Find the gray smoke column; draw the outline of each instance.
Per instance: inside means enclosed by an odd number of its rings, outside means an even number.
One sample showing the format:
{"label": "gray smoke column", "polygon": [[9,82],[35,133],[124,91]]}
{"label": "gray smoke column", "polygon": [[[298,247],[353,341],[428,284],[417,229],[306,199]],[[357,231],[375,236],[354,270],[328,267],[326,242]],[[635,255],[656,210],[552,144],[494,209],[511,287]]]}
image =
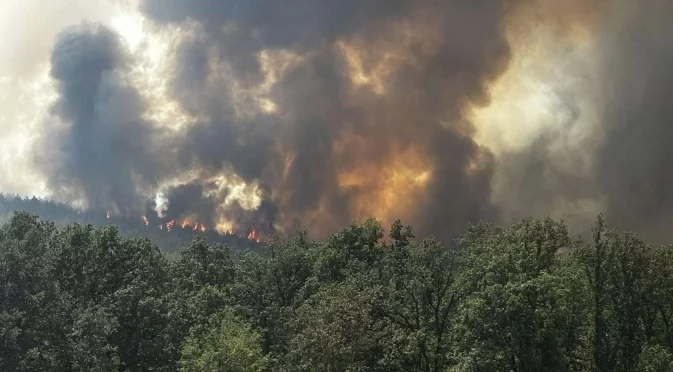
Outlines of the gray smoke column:
{"label": "gray smoke column", "polygon": [[602,142],[597,151],[597,176],[599,188],[607,201],[607,211],[609,218],[622,228],[636,231],[658,243],[670,243],[673,220],[673,145],[673,106],[670,101],[673,94],[673,25],[670,21],[673,16],[673,3],[665,0],[649,0],[641,4],[619,1],[619,13],[609,22],[604,25],[602,45],[602,61],[605,68],[602,75],[602,103],[604,128],[601,132]]}
{"label": "gray smoke column", "polygon": [[65,29],[58,35],[51,57],[51,75],[56,80],[59,97],[52,109],[53,115],[42,137],[37,156],[39,164],[48,175],[49,186],[54,192],[57,199],[83,201],[88,207],[103,208],[121,213],[131,210],[142,211],[147,201],[144,189],[152,190],[152,185],[156,184],[157,169],[162,169],[156,161],[155,146],[157,135],[152,126],[141,118],[145,108],[139,94],[125,80],[127,66],[130,62],[123,52],[117,36],[104,26],[87,23]]}
{"label": "gray smoke column", "polygon": [[[276,228],[287,230],[303,225],[316,235],[324,234],[356,219],[378,217],[387,223],[398,217],[415,226],[421,235],[431,233],[446,239],[462,229],[466,222],[480,219],[497,220],[498,212],[490,200],[493,158],[487,149],[479,147],[473,140],[474,129],[465,114],[469,105],[488,104],[487,84],[505,69],[510,53],[502,31],[506,9],[504,1],[484,0],[468,1],[400,0],[307,0],[283,1],[147,0],[141,3],[141,10],[159,25],[177,25],[194,30],[196,36],[184,41],[176,53],[177,72],[172,77],[173,94],[187,112],[201,119],[180,143],[178,161],[181,167],[197,167],[205,176],[231,171],[247,181],[259,181],[264,190],[265,204],[274,217],[264,216],[265,221],[273,220]],[[254,90],[265,83],[270,70],[281,71],[266,93],[274,108],[262,111],[252,97],[241,95],[239,91]],[[272,57],[288,56],[283,63]],[[263,64],[266,55],[271,66]]]}

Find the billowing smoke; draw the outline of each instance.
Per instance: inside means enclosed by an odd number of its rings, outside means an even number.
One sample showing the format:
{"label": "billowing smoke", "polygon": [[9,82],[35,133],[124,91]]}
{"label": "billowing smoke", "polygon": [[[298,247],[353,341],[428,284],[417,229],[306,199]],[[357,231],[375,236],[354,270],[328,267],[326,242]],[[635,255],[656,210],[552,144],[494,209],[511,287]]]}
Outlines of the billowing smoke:
{"label": "billowing smoke", "polygon": [[[265,198],[278,207],[277,227],[288,229],[302,224],[320,235],[356,219],[402,217],[427,233],[453,235],[466,221],[496,217],[496,209],[489,203],[492,156],[471,139],[473,129],[463,112],[469,104],[488,104],[486,84],[500,73],[507,63],[508,48],[502,33],[503,1],[347,1],[295,1],[290,4],[249,1],[144,1],[142,10],[158,23],[197,23],[199,34],[180,48],[173,83],[175,95],[192,115],[206,119],[189,132],[179,149],[181,162],[217,173],[229,167],[246,181],[259,180],[265,191]],[[272,107],[265,111],[253,95],[247,97],[239,91],[252,90],[268,81],[271,74],[276,79],[265,94]]]}
{"label": "billowing smoke", "polygon": [[[505,9],[502,1],[299,1],[289,4],[248,1],[149,1],[140,6],[145,15],[162,26],[178,25],[192,31],[176,49],[174,75],[170,77],[171,93],[189,115],[199,119],[188,128],[168,135],[143,118],[143,99],[123,80],[128,63],[113,35],[103,27],[86,24],[62,32],[52,54],[52,76],[59,82],[59,101],[53,109],[65,126],[46,140],[49,149],[46,167],[53,188],[71,197],[83,195],[89,205],[121,208],[146,205],[147,196],[172,175],[188,171],[196,175],[190,182],[164,189],[167,216],[195,215],[217,225],[220,213],[237,224],[262,222],[268,228],[289,229],[303,225],[320,235],[356,219],[402,217],[423,231],[450,237],[468,221],[498,216],[489,198],[493,160],[491,154],[472,140],[473,128],[464,112],[469,105],[488,104],[486,85],[506,67],[509,51],[501,29]],[[255,208],[244,208],[239,201],[227,202],[232,188],[213,185],[213,179],[223,175],[238,177],[243,183],[258,183],[262,202]]]}
{"label": "billowing smoke", "polygon": [[139,95],[125,79],[128,61],[121,48],[117,35],[101,25],[84,23],[78,26],[67,28],[57,38],[51,57],[51,74],[58,84],[59,97],[52,109],[53,113],[43,136],[44,140],[38,151],[39,165],[47,172],[50,187],[59,199],[83,200],[84,205],[122,212],[132,208],[136,210],[142,209],[147,201],[147,194],[142,193],[157,184],[157,177],[162,168],[156,142],[159,137],[153,126],[142,118],[144,107]]}
{"label": "billowing smoke", "polygon": [[[673,222],[673,180],[668,169],[673,162],[673,151],[669,142],[673,135],[673,108],[668,101],[673,89],[673,26],[668,20],[673,14],[673,2],[662,0],[654,0],[635,3],[621,0],[592,2],[593,12],[585,12],[574,20],[584,22],[580,39],[587,44],[591,61],[582,60],[570,52],[562,54],[565,72],[555,80],[554,93],[557,105],[552,109],[557,125],[540,131],[535,139],[521,149],[504,154],[498,158],[497,171],[501,180],[499,205],[514,219],[527,215],[555,214],[568,220],[577,231],[588,232],[592,218],[599,212],[605,212],[609,221],[620,228],[638,232],[654,243],[671,243],[670,227]],[[558,43],[557,48],[563,48],[564,43]]]}
{"label": "billowing smoke", "polygon": [[[142,210],[159,194],[164,203],[149,205],[167,218],[195,218],[211,227],[289,231],[301,225],[320,236],[352,221],[375,217],[387,222],[399,217],[422,233],[448,239],[472,220],[503,222],[526,215],[553,214],[583,227],[601,209],[617,224],[660,238],[672,221],[670,187],[673,182],[666,169],[673,157],[668,141],[673,112],[667,102],[671,87],[673,51],[671,44],[673,6],[664,0],[650,0],[635,6],[623,0],[568,1],[562,4],[543,0],[297,0],[282,2],[251,0],[143,0],[137,6],[158,32],[170,30],[181,35],[169,54],[171,67],[162,81],[170,97],[189,120],[173,126],[170,118],[149,115],[148,100],[131,82],[137,60],[127,54],[114,33],[103,26],[86,23],[61,32],[51,56],[51,74],[58,85],[58,96],[38,158],[56,198],[121,212],[126,209]],[[536,35],[543,24],[553,36],[540,47],[560,57],[548,61],[554,80],[545,82],[555,100],[545,109],[553,113],[520,147],[496,150],[481,140],[487,127],[478,111],[493,104],[493,87],[512,68],[526,35]],[[518,123],[494,116],[488,126],[516,133]],[[592,58],[585,61],[570,52],[584,48]]]}

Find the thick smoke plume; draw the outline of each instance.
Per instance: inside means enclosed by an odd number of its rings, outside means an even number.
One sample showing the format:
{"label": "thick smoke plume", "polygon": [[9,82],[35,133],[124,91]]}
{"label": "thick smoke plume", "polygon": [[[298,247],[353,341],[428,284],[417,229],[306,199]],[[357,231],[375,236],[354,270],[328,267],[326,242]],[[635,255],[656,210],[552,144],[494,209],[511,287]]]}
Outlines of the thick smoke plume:
{"label": "thick smoke plume", "polygon": [[[113,35],[103,27],[86,24],[62,32],[52,54],[52,76],[59,82],[59,100],[53,111],[66,126],[46,142],[58,147],[45,157],[53,188],[67,195],[84,195],[88,205],[121,208],[146,205],[147,197],[162,181],[179,172],[196,172],[196,180],[164,190],[168,215],[196,215],[214,225],[222,213],[239,225],[263,223],[265,229],[289,229],[304,225],[317,234],[323,234],[356,219],[402,217],[425,232],[451,236],[468,221],[495,217],[498,213],[489,200],[493,156],[471,139],[474,129],[464,114],[468,105],[488,104],[486,85],[506,67],[509,49],[501,31],[505,7],[502,1],[296,1],[290,4],[253,1],[149,1],[141,3],[143,13],[158,24],[189,27],[193,36],[184,39],[175,52],[175,74],[169,78],[173,95],[187,113],[199,121],[170,138],[143,119],[143,100],[122,80],[128,64]],[[224,206],[231,190],[213,185],[213,178],[224,175],[259,184],[262,204],[251,211],[237,202]]]}
{"label": "thick smoke plume", "polygon": [[101,25],[84,23],[78,26],[68,28],[58,35],[51,59],[51,74],[58,84],[59,98],[52,109],[54,114],[48,124],[39,156],[39,163],[47,172],[51,188],[59,198],[84,201],[84,205],[122,212],[131,207],[135,209],[143,207],[147,200],[142,190],[156,185],[158,173],[162,168],[156,152],[155,143],[159,137],[153,126],[141,118],[144,111],[143,103],[135,89],[124,80],[128,61],[121,48],[117,35]]}
{"label": "thick smoke plume", "polygon": [[[199,34],[180,48],[173,82],[175,95],[191,114],[205,119],[189,132],[179,148],[181,164],[194,164],[215,174],[229,168],[247,181],[259,180],[265,189],[265,197],[279,209],[275,226],[286,229],[302,225],[321,235],[355,219],[403,217],[426,233],[453,235],[466,221],[496,217],[496,208],[489,202],[492,156],[471,139],[473,128],[463,113],[468,105],[489,103],[485,85],[505,68],[509,49],[501,31],[505,3],[497,1],[348,1],[295,1],[287,4],[250,1],[145,1],[142,8],[146,15],[160,23],[197,23]],[[274,109],[261,110],[254,97],[235,97],[240,91],[261,86],[271,73],[277,78],[266,94]],[[265,67],[263,55],[270,61]]]}
{"label": "thick smoke plume", "polygon": [[[650,0],[636,3],[622,0],[588,2],[591,10],[577,15],[573,20],[575,27],[579,22],[584,28],[581,40],[588,44],[593,66],[568,58],[568,71],[557,79],[559,87],[555,92],[560,103],[554,110],[560,125],[541,132],[538,137],[522,150],[500,156],[497,167],[503,185],[498,191],[505,202],[498,204],[515,218],[530,215],[555,214],[564,217],[579,231],[588,233],[592,217],[603,211],[610,221],[620,228],[634,231],[641,234],[654,243],[670,243],[672,235],[670,229],[673,218],[672,178],[668,169],[673,162],[670,140],[673,135],[673,108],[668,102],[673,89],[673,25],[668,21],[673,14],[673,2],[662,0]],[[571,86],[561,84],[574,79],[579,82]],[[565,18],[561,15],[550,22]],[[557,12],[568,15],[574,12]]]}
{"label": "thick smoke plume", "polygon": [[[176,129],[147,115],[147,103],[128,80],[135,61],[127,55],[114,34],[101,25],[85,24],[62,31],[53,49],[51,74],[58,84],[58,97],[48,132],[43,137],[39,159],[57,199],[82,202],[91,207],[141,211],[150,206],[169,218],[195,218],[210,226],[225,226],[240,230],[288,231],[302,225],[318,236],[354,220],[376,217],[386,222],[398,217],[415,226],[420,234],[433,234],[445,239],[455,236],[467,222],[482,220],[499,222],[529,214],[555,214],[582,222],[590,213],[605,210],[613,222],[662,238],[672,217],[671,178],[665,169],[673,158],[668,141],[673,112],[666,101],[672,89],[671,4],[663,0],[650,0],[636,6],[622,0],[568,1],[516,0],[298,0],[279,2],[252,0],[143,0],[138,9],[158,29],[180,30],[181,38],[172,51],[170,75],[165,78],[171,97],[191,120]],[[591,45],[599,67],[592,71],[571,64],[567,71],[588,74],[575,85],[558,86],[557,126],[542,129],[525,148],[497,153],[477,141],[479,129],[472,113],[491,104],[490,87],[509,69],[518,41],[512,29],[531,27],[517,34],[534,33],[538,24],[546,24],[560,40],[576,38]],[[515,131],[517,123],[501,123]],[[587,101],[593,109],[588,121]],[[154,205],[157,193],[163,201]]]}

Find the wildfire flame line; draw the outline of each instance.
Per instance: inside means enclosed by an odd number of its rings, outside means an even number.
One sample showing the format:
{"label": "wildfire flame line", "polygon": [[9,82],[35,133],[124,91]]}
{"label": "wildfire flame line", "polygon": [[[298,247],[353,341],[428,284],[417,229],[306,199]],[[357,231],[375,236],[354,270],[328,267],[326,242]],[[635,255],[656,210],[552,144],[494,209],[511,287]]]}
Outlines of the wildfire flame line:
{"label": "wildfire flame line", "polygon": [[[206,225],[202,223],[198,222],[193,223],[188,220],[183,220],[179,225],[181,229],[185,230],[190,229],[195,232],[203,232],[205,233],[208,229]],[[158,226],[160,230],[165,230],[169,232],[175,228],[176,222],[175,220],[171,220],[164,223],[160,223]],[[258,243],[262,241],[254,227],[251,227],[251,230],[247,237],[247,239]],[[148,216],[141,216],[141,221],[144,226],[149,227],[150,223]],[[223,235],[234,235],[233,230],[229,230],[225,232],[224,231]],[[111,218],[111,214],[108,210],[106,213],[106,218],[109,219]]]}

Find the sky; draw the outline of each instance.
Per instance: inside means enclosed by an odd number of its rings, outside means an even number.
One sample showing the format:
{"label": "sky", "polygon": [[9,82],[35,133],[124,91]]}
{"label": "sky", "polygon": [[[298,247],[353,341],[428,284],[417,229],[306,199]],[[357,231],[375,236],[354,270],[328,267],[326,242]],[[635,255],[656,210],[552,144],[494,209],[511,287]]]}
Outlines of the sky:
{"label": "sky", "polygon": [[49,55],[57,33],[67,26],[86,20],[111,22],[117,9],[111,2],[94,0],[62,0],[50,2],[35,0],[8,0],[0,2],[0,34],[5,35],[0,41],[0,80],[0,150],[0,171],[5,175],[0,182],[0,189],[6,193],[45,196],[49,193],[41,176],[33,171],[34,166],[31,157],[31,142],[44,124],[50,101],[54,99],[55,93],[49,78]]}
{"label": "sky", "polygon": [[149,209],[165,218],[198,218],[214,228],[287,232],[303,225],[320,236],[354,220],[376,217],[387,223],[399,217],[425,234],[452,238],[470,221],[509,223],[525,216],[564,218],[576,232],[586,232],[597,213],[603,212],[619,227],[635,230],[660,243],[671,238],[667,225],[672,220],[669,167],[673,154],[666,141],[671,113],[665,99],[670,88],[673,27],[665,20],[673,14],[673,6],[662,0],[646,0],[638,7],[624,0],[556,1],[547,0],[405,1],[340,2],[299,0],[271,5],[256,1],[170,0],[3,0],[0,9],[0,163],[0,192],[49,198],[86,208],[143,214]]}

